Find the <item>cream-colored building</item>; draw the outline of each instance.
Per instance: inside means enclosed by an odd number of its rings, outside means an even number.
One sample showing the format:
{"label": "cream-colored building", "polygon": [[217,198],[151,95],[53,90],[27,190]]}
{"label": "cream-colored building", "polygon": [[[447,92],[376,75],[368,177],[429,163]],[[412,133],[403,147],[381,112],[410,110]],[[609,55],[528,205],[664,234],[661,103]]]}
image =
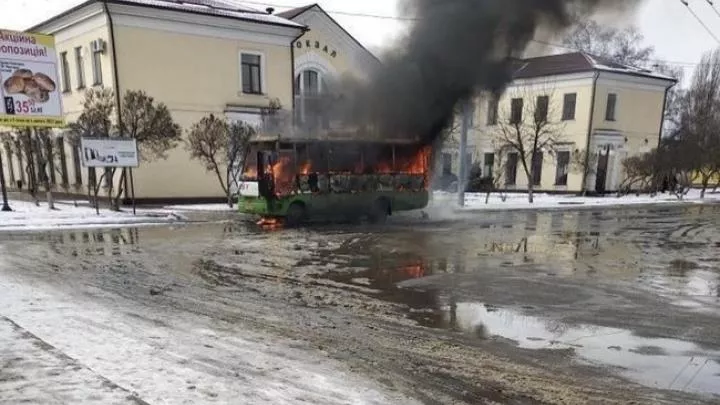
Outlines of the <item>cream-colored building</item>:
{"label": "cream-colored building", "polygon": [[[207,114],[225,115],[229,120],[259,121],[261,110],[268,107],[273,100],[279,101],[282,109],[291,111],[293,104],[293,65],[294,43],[307,30],[304,25],[270,13],[239,5],[232,0],[135,0],[109,1],[89,0],[28,30],[55,35],[59,58],[58,64],[65,114],[69,123],[81,114],[85,90],[94,87],[112,88],[119,95],[129,90],[141,90],[168,106],[175,121],[185,130]],[[223,194],[217,179],[198,161],[191,160],[188,151],[181,145],[169,152],[168,159],[143,163],[134,172],[136,197],[142,202],[219,198]],[[65,158],[59,161],[70,188],[83,194],[88,183],[87,172],[80,165],[77,150],[64,143]]]}
{"label": "cream-colored building", "polygon": [[346,77],[365,78],[381,64],[379,60],[317,4],[313,4],[289,10],[276,14],[310,28],[305,34],[294,42],[294,59],[295,129],[306,129],[311,136],[318,128],[329,127],[331,123],[323,117],[327,107],[321,104],[323,99],[322,95],[330,86]]}
{"label": "cream-colored building", "polygon": [[[535,189],[550,192],[580,192],[584,186],[590,192],[605,192],[617,190],[624,178],[622,162],[627,157],[647,152],[658,145],[662,128],[667,90],[677,83],[674,79],[645,70],[618,64],[578,52],[527,59],[517,62],[514,73],[514,79],[501,96],[483,95],[477,98],[469,134],[470,163],[479,165],[484,176],[500,177],[500,187],[512,190],[527,190],[528,179],[522,167],[516,150],[503,149],[503,129],[513,117],[528,125],[532,125],[534,112],[547,109],[548,126],[543,129],[554,133],[554,146],[545,148],[536,160],[539,172],[534,181]],[[452,144],[445,152],[440,164],[443,172],[457,173],[457,149]],[[588,149],[590,168],[586,177],[583,169],[571,163],[575,161],[583,162]]]}

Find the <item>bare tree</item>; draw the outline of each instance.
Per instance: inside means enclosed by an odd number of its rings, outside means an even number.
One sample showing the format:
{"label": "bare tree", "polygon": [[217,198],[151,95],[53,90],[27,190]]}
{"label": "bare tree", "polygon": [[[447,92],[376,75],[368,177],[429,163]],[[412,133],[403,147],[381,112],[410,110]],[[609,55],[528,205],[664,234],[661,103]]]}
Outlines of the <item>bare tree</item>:
{"label": "bare tree", "polygon": [[697,176],[702,188],[701,195],[703,199],[711,180],[720,175],[720,133],[717,129],[720,125],[720,49],[704,55],[694,74],[691,85],[682,101],[680,112],[680,120],[674,136],[684,151],[692,156],[695,163]]}
{"label": "bare tree", "polygon": [[483,177],[486,182],[486,196],[485,203],[489,204],[490,197],[493,192],[497,192],[504,203],[507,199],[507,195],[504,190],[503,186],[504,174],[503,172],[506,164],[507,148],[503,148],[495,138],[493,141],[493,162],[490,173],[483,173]]}
{"label": "bare tree", "polygon": [[2,146],[2,150],[7,155],[3,158],[7,157],[8,175],[10,179],[11,184],[15,182],[15,175],[12,157],[14,154],[13,135],[9,132],[0,132],[0,143]]}
{"label": "bare tree", "polygon": [[[179,125],[175,123],[167,106],[142,91],[127,91],[123,97],[121,108],[121,121],[117,127],[121,136],[136,139],[141,159],[147,162],[167,159],[167,152],[179,145],[182,137],[182,131]],[[119,204],[124,188],[127,171],[123,169],[119,182],[119,186],[112,205],[112,209],[119,210]],[[114,178],[115,169],[110,169],[109,174],[111,179]],[[110,190],[109,194],[112,195],[112,179],[109,183]]]}
{"label": "bare tree", "polygon": [[207,171],[211,171],[215,173],[222,189],[225,195],[228,195],[228,188],[226,180],[222,176],[220,167],[227,153],[229,141],[229,125],[225,120],[218,118],[213,114],[210,114],[193,125],[188,132],[186,143],[186,148],[190,152],[191,158],[199,160],[204,164]]}
{"label": "bare tree", "polygon": [[654,194],[658,191],[668,191],[672,193],[681,201],[692,187],[696,169],[696,163],[692,153],[694,147],[687,142],[677,139],[667,138],[662,140],[658,148],[645,154],[628,158],[623,163],[626,173],[626,178],[621,186],[621,191],[630,192],[650,191]]}
{"label": "bare tree", "polygon": [[227,153],[226,176],[228,180],[228,205],[232,206],[232,196],[233,185],[236,190],[244,167],[245,163],[250,152],[250,140],[255,136],[256,132],[255,128],[244,122],[233,122],[229,128],[229,141]]}
{"label": "bare tree", "polygon": [[643,45],[644,37],[640,32],[637,27],[631,26],[624,29],[619,29],[615,27],[599,25],[596,21],[588,19],[578,23],[573,30],[569,31],[563,40],[563,45],[572,49],[608,59],[620,64],[642,67],[648,66],[655,52],[654,47]]}
{"label": "bare tree", "polygon": [[[496,140],[506,153],[517,153],[519,161],[528,180],[528,198],[530,203],[534,203],[534,190],[536,179],[540,177],[542,168],[542,157],[544,153],[553,154],[564,135],[564,125],[559,118],[552,91],[533,92],[527,91],[507,95],[511,100],[509,109],[501,112],[498,120]],[[539,94],[535,98],[533,94]]]}
{"label": "bare tree", "polygon": [[[69,123],[68,140],[72,148],[80,149],[80,138],[87,137],[109,137],[113,127],[111,116],[115,108],[115,103],[112,90],[106,89],[98,89],[94,88],[87,91],[84,99],[82,112],[76,121]],[[101,182],[97,181],[95,168],[88,168],[88,198],[95,206],[97,211],[99,207],[98,196]]]}
{"label": "bare tree", "polygon": [[[586,179],[597,172],[598,155],[595,153],[589,153],[588,150],[579,150],[571,154],[570,165],[570,171],[581,175],[582,179]],[[581,191],[582,196],[587,194],[587,186],[585,185]]]}
{"label": "bare tree", "polygon": [[38,181],[43,184],[46,194],[47,205],[50,210],[54,210],[54,200],[52,192],[54,185],[55,172],[54,163],[54,149],[52,143],[52,135],[49,129],[42,128],[35,128],[32,135],[31,142],[36,161],[38,177]]}
{"label": "bare tree", "polygon": [[[199,160],[205,165],[206,170],[214,172],[224,193],[227,197],[229,205],[232,206],[232,184],[237,181],[237,176],[234,171],[241,167],[248,149],[249,140],[255,133],[254,127],[242,122],[236,122],[229,124],[222,119],[210,114],[194,124],[188,132],[186,147],[191,154],[191,158]],[[221,166],[225,166],[225,177],[221,171]]]}
{"label": "bare tree", "polygon": [[623,160],[622,164],[624,169],[625,175],[624,179],[618,188],[618,196],[629,193],[634,191],[638,194],[643,191],[648,191],[656,168],[653,162],[654,158],[652,152],[647,154],[629,157]]}

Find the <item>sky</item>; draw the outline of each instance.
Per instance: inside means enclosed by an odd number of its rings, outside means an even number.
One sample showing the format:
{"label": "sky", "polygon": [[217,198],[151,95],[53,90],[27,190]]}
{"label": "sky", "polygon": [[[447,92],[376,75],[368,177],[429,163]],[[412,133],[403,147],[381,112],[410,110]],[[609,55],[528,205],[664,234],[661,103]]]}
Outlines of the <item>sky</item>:
{"label": "sky", "polygon": [[[720,4],[711,7],[708,0],[687,0],[689,7],[685,6],[681,0],[628,0],[642,3],[634,17],[629,22],[637,25],[645,37],[645,42],[655,48],[657,58],[684,69],[686,76],[691,76],[694,67],[699,61],[703,53],[720,47]],[[399,0],[317,0],[319,4],[364,45],[375,52],[390,45],[401,36],[408,23],[399,7]],[[84,1],[82,0],[0,0],[0,28],[22,30]],[[239,2],[262,9],[272,6],[279,12],[288,8],[310,4],[313,0],[239,0]],[[706,24],[711,34],[701,25]]]}

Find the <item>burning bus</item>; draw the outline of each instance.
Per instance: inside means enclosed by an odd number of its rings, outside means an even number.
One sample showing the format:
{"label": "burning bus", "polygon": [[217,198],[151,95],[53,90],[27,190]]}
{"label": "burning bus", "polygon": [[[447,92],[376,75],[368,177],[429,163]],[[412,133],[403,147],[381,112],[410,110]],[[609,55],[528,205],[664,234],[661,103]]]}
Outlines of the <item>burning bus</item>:
{"label": "burning bus", "polygon": [[364,217],[375,223],[384,222],[393,212],[422,209],[428,204],[430,179],[431,147],[409,140],[381,140],[365,141],[345,139],[283,139],[279,137],[258,137],[251,142],[244,163],[238,189],[238,208],[241,213],[258,215],[270,224],[281,223],[293,225],[312,220],[353,220]]}

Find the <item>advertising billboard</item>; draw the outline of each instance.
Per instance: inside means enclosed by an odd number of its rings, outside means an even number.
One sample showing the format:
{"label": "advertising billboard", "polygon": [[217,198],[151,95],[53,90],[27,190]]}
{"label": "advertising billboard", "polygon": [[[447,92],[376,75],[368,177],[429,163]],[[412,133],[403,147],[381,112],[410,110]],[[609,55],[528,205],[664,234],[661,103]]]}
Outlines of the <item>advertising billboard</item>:
{"label": "advertising billboard", "polygon": [[81,138],[81,156],[83,167],[138,167],[139,161],[136,140],[132,138]]}
{"label": "advertising billboard", "polygon": [[60,85],[58,79],[56,50],[53,36],[4,30],[0,30],[0,98],[2,102],[0,109],[0,126],[11,126],[62,127],[64,123]]}

